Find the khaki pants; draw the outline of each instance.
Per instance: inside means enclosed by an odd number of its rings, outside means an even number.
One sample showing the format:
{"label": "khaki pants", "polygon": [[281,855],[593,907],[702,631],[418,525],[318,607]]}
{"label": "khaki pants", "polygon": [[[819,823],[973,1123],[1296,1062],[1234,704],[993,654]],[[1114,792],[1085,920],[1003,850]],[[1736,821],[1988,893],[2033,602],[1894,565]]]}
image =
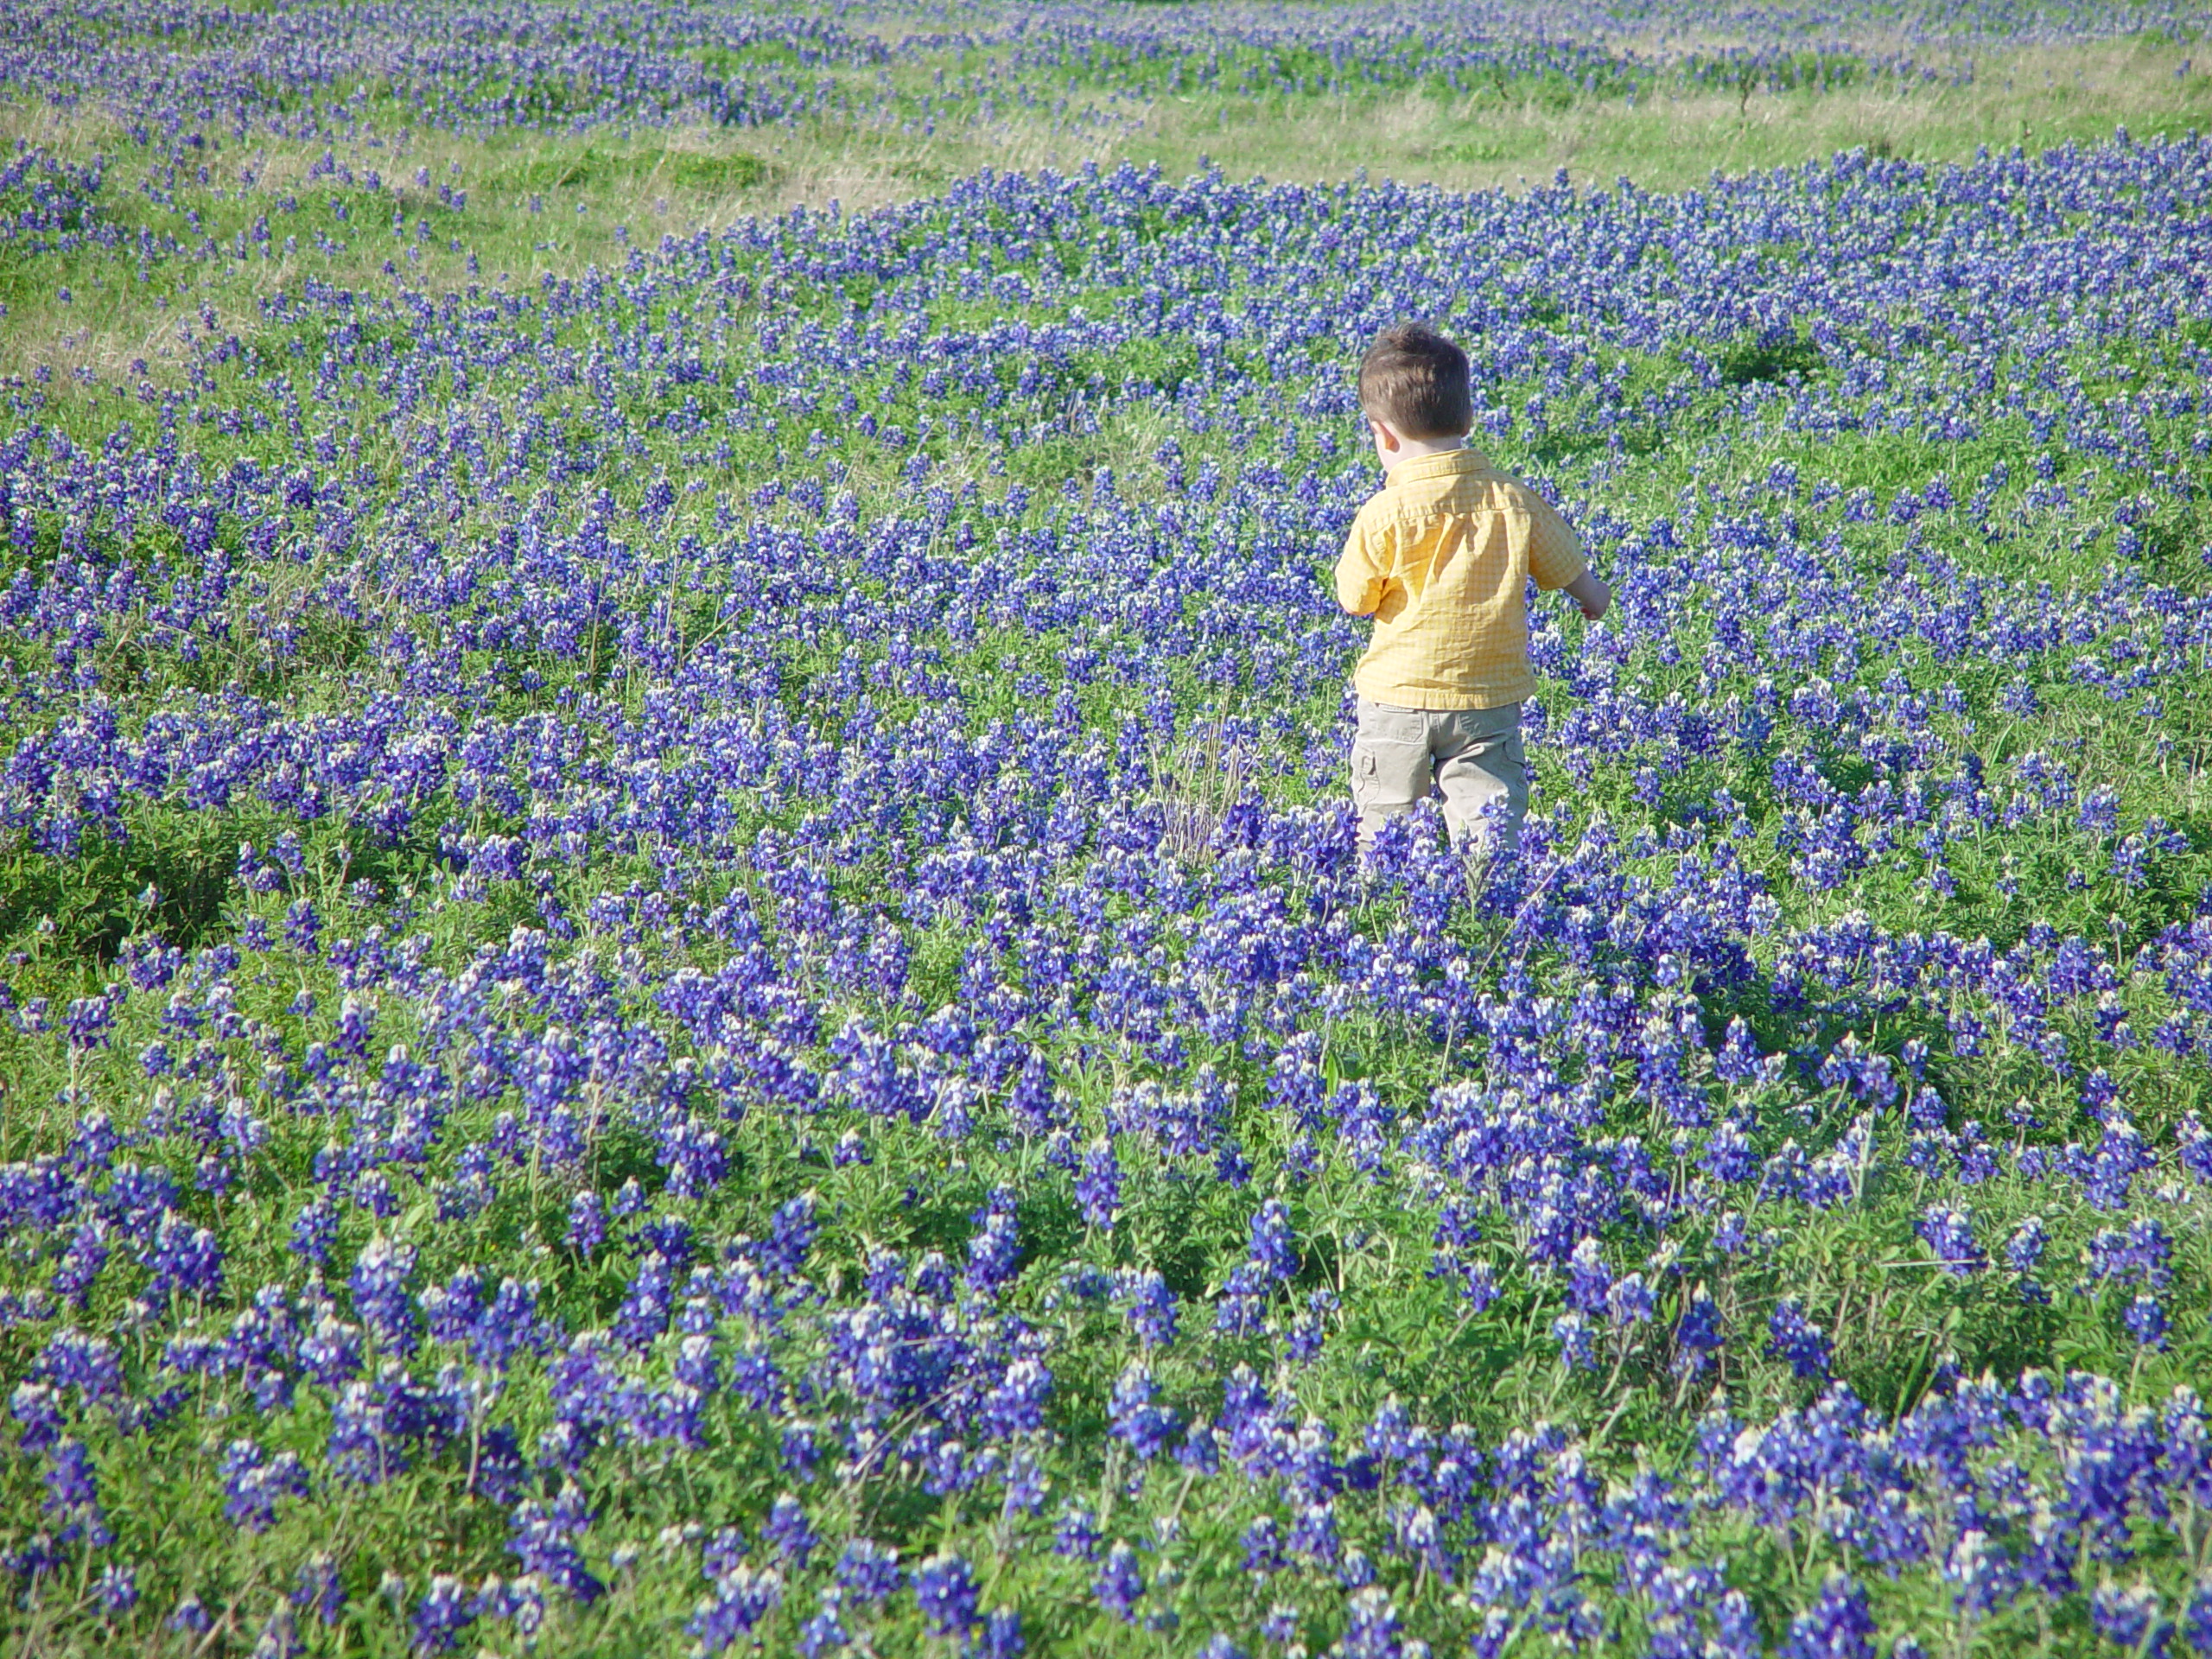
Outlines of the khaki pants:
{"label": "khaki pants", "polygon": [[1363,696],[1357,698],[1357,733],[1351,760],[1352,796],[1359,814],[1359,844],[1368,848],[1388,818],[1410,810],[1433,791],[1441,794],[1448,830],[1455,845],[1483,830],[1484,809],[1496,801],[1505,803],[1501,851],[1515,849],[1528,802],[1528,780],[1517,703],[1489,709],[1421,710],[1373,702]]}

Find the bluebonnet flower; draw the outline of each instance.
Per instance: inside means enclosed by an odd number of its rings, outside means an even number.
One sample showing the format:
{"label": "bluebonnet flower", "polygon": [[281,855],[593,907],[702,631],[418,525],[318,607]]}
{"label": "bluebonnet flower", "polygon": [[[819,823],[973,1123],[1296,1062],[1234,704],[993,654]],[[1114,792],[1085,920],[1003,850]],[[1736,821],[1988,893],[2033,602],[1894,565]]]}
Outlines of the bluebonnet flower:
{"label": "bluebonnet flower", "polygon": [[1088,1560],[1095,1559],[1102,1540],[1094,1513],[1081,1505],[1071,1504],[1063,1509],[1056,1524],[1052,1547],[1054,1553],[1065,1557]]}
{"label": "bluebonnet flower", "polygon": [[1788,1659],[1872,1659],[1875,1625],[1865,1593],[1846,1575],[1833,1573],[1824,1585],[1815,1605],[1793,1618],[1783,1651]]}
{"label": "bluebonnet flower", "polygon": [[849,1647],[852,1637],[842,1622],[841,1599],[836,1589],[823,1590],[818,1610],[800,1626],[797,1646],[804,1659],[823,1659],[823,1656],[833,1654]]}
{"label": "bluebonnet flower", "polygon": [[1121,1174],[1110,1144],[1102,1140],[1094,1143],[1084,1156],[1082,1173],[1077,1183],[1077,1200],[1085,1222],[1092,1226],[1110,1231],[1119,1211],[1121,1198]]}
{"label": "bluebonnet flower", "polygon": [[1017,1609],[1004,1608],[993,1610],[985,1618],[977,1648],[983,1659],[1017,1659],[1027,1650],[1020,1616]]}
{"label": "bluebonnet flower", "polygon": [[461,1634],[475,1617],[461,1580],[448,1575],[435,1575],[416,1606],[412,1618],[412,1645],[417,1652],[445,1652],[458,1646]]}
{"label": "bluebonnet flower", "polygon": [[1093,1593],[1101,1607],[1124,1623],[1135,1623],[1137,1605],[1145,1592],[1145,1582],[1133,1551],[1126,1542],[1116,1542],[1109,1548],[1095,1582]]}
{"label": "bluebonnet flower", "polygon": [[1955,1540],[1940,1568],[1944,1580],[1952,1585],[1955,1601],[1962,1611],[1976,1618],[1986,1615],[2018,1588],[2018,1573],[2013,1560],[1980,1529],[1973,1528]]}
{"label": "bluebonnet flower", "polygon": [[[977,1524],[1018,1576],[1022,1517],[1065,1457],[1049,1430],[1103,1422],[1191,1498],[1177,1516],[1266,1508],[1346,1650],[1410,1646],[1417,1599],[1468,1595],[1473,1647],[1602,1642],[1616,1597],[1640,1598],[1654,1650],[1757,1652],[1751,1606],[1710,1558],[1714,1523],[1803,1542],[1840,1515],[1856,1557],[1986,1609],[2088,1595],[2082,1562],[2161,1546],[2201,1483],[2187,1414],[2065,1377],[1967,1382],[1949,1362],[1885,1421],[1839,1386],[1768,1424],[1716,1417],[1678,1480],[1613,1491],[1562,1432],[1507,1426],[1498,1443],[1386,1414],[1356,1451],[1284,1392],[1300,1374],[1225,1380],[1218,1416],[1188,1421],[1081,1347],[1105,1329],[1167,1378],[1218,1373],[1217,1337],[1304,1364],[1366,1311],[1276,1294],[1310,1267],[1287,1205],[1223,1196],[1247,1182],[1338,1203],[1336,1181],[1440,1217],[1429,1266],[1485,1352],[1502,1305],[1639,1382],[1637,1326],[1678,1308],[1660,1396],[1771,1355],[1817,1382],[1833,1357],[1789,1239],[1816,1212],[1929,1188],[1911,1206],[1930,1254],[1962,1279],[1997,1255],[1957,1189],[2058,1179],[2111,1224],[2088,1241],[2086,1288],[2145,1343],[2202,1316],[2177,1250],[2145,1211],[2212,1170],[2212,1138],[2184,1120],[2171,1154],[2121,1115],[2137,1071],[2202,1058],[2212,937],[2188,907],[2142,910],[2186,857],[2174,830],[2130,818],[2111,782],[2044,738],[2061,695],[2109,702],[2157,747],[2204,620],[2146,563],[2185,448],[2196,352],[2171,320],[2199,311],[2201,140],[2117,141],[1924,175],[1860,153],[1677,196],[1550,188],[1503,198],[1237,184],[1135,169],[967,182],[874,213],[740,220],[724,235],[624,242],[613,266],[539,287],[432,283],[397,237],[391,283],[272,289],[253,330],[174,308],[194,333],[171,388],[120,401],[111,436],[35,380],[0,437],[0,627],[11,636],[1,822],[64,872],[140,838],[150,810],[278,828],[236,863],[238,938],[188,950],[150,933],[177,900],[141,899],[111,984],[0,988],[0,1016],[54,1071],[57,1147],[0,1168],[17,1438],[51,1503],[8,1553],[28,1588],[100,1583],[91,1445],[126,1468],[219,1408],[251,1450],[220,1475],[236,1525],[288,1524],[403,1470],[463,1483],[512,1516],[521,1573],[470,1600],[426,1558],[394,1616],[460,1610],[527,1641],[546,1597],[597,1595],[583,1491],[622,1465],[679,1472],[733,1433],[783,1471],[709,1548],[701,1646],[794,1639],[804,1651],[867,1643],[871,1593],[774,1610],[844,1540],[812,1541],[826,1481],[874,1514],[935,1503]],[[1351,407],[1342,274],[1417,292],[1440,260],[1486,296],[1478,424],[1518,453],[1574,424],[1614,448],[1546,462],[1542,486],[1622,578],[1612,626],[1585,635],[1532,608],[1530,649],[1568,697],[1525,717],[1594,812],[1532,816],[1525,859],[1472,880],[1432,821],[1363,864],[1343,806],[1285,807],[1281,786],[1341,789],[1326,706],[1357,645],[1293,552],[1340,532],[1370,482],[1326,427]],[[522,64],[497,29],[409,63],[423,118],[452,129],[966,118],[1041,72],[1077,83],[1052,119],[1104,120],[1090,93],[1281,95],[1255,60],[1459,96],[1534,70],[1588,89],[1792,82],[1799,23],[1666,67],[1553,37],[1446,40],[1415,21],[1062,18],[1013,39],[977,23],[954,91],[888,73],[945,50],[814,21],[760,23],[764,54],[709,74],[694,39],[653,20],[535,36]],[[18,65],[144,133],[150,208],[264,135],[323,151],[316,192],[393,206],[329,64],[378,59],[391,27],[372,17],[338,50],[324,23],[244,17],[175,60],[43,36]],[[0,160],[16,252],[189,264],[277,257],[268,236],[194,247],[149,227],[131,255],[92,175],[33,154]],[[1896,434],[1953,455],[1999,416],[2026,423],[2020,459],[1968,485],[1923,474],[1876,493],[1806,461],[1738,466],[1744,435]],[[1023,1249],[1052,1251],[1051,1211],[1026,1183],[1065,1169],[1093,1239],[1221,1284],[1210,1334],[1154,1274],[1096,1272],[1047,1291],[1043,1322],[1015,1292]],[[1141,489],[1122,467],[1063,489],[967,479],[953,450],[1009,451],[1033,429],[1165,423]],[[1194,835],[1162,807],[1161,747],[1204,719],[1252,771]],[[2157,931],[2070,938],[2004,848],[2048,843],[2085,897],[2099,880]],[[1630,426],[1694,423],[1707,448],[1662,514],[1623,498],[1613,475]],[[256,1285],[240,1196],[270,1192],[287,1124],[328,1145],[283,1204],[290,1279]],[[1992,574],[1983,548],[2094,532],[2111,557],[2077,592]],[[1969,1115],[1985,1068],[2041,1071],[1993,1141]],[[2157,339],[2143,385],[2116,401],[2068,364]],[[1857,1651],[1855,1591],[1805,1611],[1788,1641]],[[2002,1256],[2024,1294],[2071,1224],[2023,1224]],[[327,1455],[296,1469],[238,1414],[330,1430]],[[1955,931],[1990,866],[2001,903],[2050,918]],[[315,690],[326,622],[377,672]],[[1859,47],[1822,49],[1813,73],[1911,79]],[[950,1643],[1011,1645],[979,1600],[942,1627]],[[384,856],[435,867],[413,895],[364,888]],[[1084,1149],[1083,1077],[1113,1075],[1105,1136]],[[1894,881],[1929,906],[1910,931],[1866,909]],[[1437,1045],[1442,1085],[1425,1096],[1389,1056]],[[457,181],[416,177],[423,217],[463,218]],[[540,1287],[497,1252],[567,1240]],[[1197,354],[1171,386],[1140,365],[1158,340]],[[1541,279],[1499,273],[1501,247],[1547,250]],[[347,434],[386,430],[405,466],[379,467]],[[289,1601],[270,1642],[289,1648],[316,1600]],[[1769,380],[1730,340],[1807,365]]]}
{"label": "bluebonnet flower", "polygon": [[1717,1179],[1732,1185],[1750,1179],[1758,1170],[1750,1139],[1740,1124],[1731,1119],[1716,1125],[1708,1135],[1706,1147],[1699,1160],[1700,1166]]}
{"label": "bluebonnet flower", "polygon": [[1172,1347],[1176,1338],[1177,1306],[1173,1294],[1156,1269],[1124,1274],[1116,1281],[1116,1295],[1126,1300],[1129,1323],[1143,1347],[1148,1350]]}
{"label": "bluebonnet flower", "polygon": [[2121,1210],[2126,1205],[2134,1177],[2152,1166],[2153,1160],[2139,1135],[2124,1119],[2108,1119],[2083,1185],[2086,1197],[2094,1208],[2108,1211]]}
{"label": "bluebonnet flower", "polygon": [[[780,1433],[778,1459],[780,1468],[785,1475],[804,1483],[814,1478],[819,1455],[819,1448],[814,1427],[807,1422],[788,1424]],[[772,1389],[766,1392],[772,1398]]]}
{"label": "bluebonnet flower", "polygon": [[2142,1284],[2151,1289],[2163,1288],[2169,1281],[2172,1244],[2162,1224],[2154,1217],[2144,1217],[2133,1223],[2124,1233],[2110,1229],[2101,1230],[2090,1239],[2086,1254],[2091,1280]]}
{"label": "bluebonnet flower", "polygon": [[519,1560],[525,1573],[537,1575],[581,1604],[590,1605],[604,1590],[605,1585],[588,1570],[575,1541],[588,1527],[592,1516],[582,1491],[568,1483],[550,1503],[532,1499],[520,1503],[512,1513],[508,1549]]}
{"label": "bluebonnet flower", "polygon": [[1215,1300],[1215,1331],[1227,1334],[1252,1335],[1264,1328],[1268,1281],[1249,1262],[1230,1271]]}
{"label": "bluebonnet flower", "polygon": [[276,1505],[282,1497],[303,1497],[308,1491],[308,1471],[296,1454],[287,1452],[270,1459],[255,1441],[243,1439],[232,1440],[222,1456],[219,1470],[225,1493],[225,1516],[234,1523],[253,1532],[264,1531],[276,1522]]}
{"label": "bluebonnet flower", "polygon": [[2212,1184],[2212,1134],[2194,1114],[2185,1114],[2177,1125],[2177,1139],[2183,1166],[2201,1184]]}
{"label": "bluebonnet flower", "polygon": [[765,1535],[796,1568],[803,1570],[820,1540],[798,1501],[787,1493],[779,1495],[772,1506],[763,1529]]}
{"label": "bluebonnet flower", "polygon": [[1642,1323],[1650,1319],[1656,1310],[1656,1300],[1641,1273],[1630,1273],[1616,1281],[1607,1294],[1605,1313],[1616,1324],[1625,1326]]}
{"label": "bluebonnet flower", "polygon": [[1284,1564],[1278,1525],[1272,1516],[1262,1516],[1248,1525],[1242,1536],[1244,1570],[1256,1578],[1263,1579],[1281,1570]]}
{"label": "bluebonnet flower", "polygon": [[1220,1436],[1217,1432],[1202,1421],[1194,1420],[1185,1425],[1183,1439],[1175,1447],[1174,1456],[1178,1465],[1196,1477],[1211,1477],[1219,1471]]}
{"label": "bluebonnet flower", "polygon": [[1578,1313],[1589,1314],[1604,1313],[1612,1282],[1612,1270],[1600,1257],[1597,1240],[1586,1236],[1577,1244],[1568,1262],[1569,1279],[1567,1294],[1571,1308]]}
{"label": "bluebonnet flower", "polygon": [[1008,1363],[1000,1382],[987,1396],[982,1409],[982,1421],[995,1436],[1003,1439],[1039,1433],[1044,1427],[1044,1408],[1052,1391],[1053,1381],[1050,1370],[1035,1359],[1021,1358]]}
{"label": "bluebonnet flower", "polygon": [[2200,1578],[2190,1592],[2179,1622],[2181,1635],[2191,1651],[2201,1654],[2212,1650],[2212,1585]]}
{"label": "bluebonnet flower", "polygon": [[934,1634],[948,1636],[966,1633],[978,1623],[978,1592],[967,1561],[958,1554],[944,1551],[924,1560],[915,1569],[912,1577],[916,1602],[927,1629]]}
{"label": "bluebonnet flower", "polygon": [[96,1548],[106,1548],[114,1539],[99,1507],[96,1480],[86,1449],[80,1442],[68,1439],[54,1446],[44,1481],[48,1494],[41,1508],[60,1523],[57,1541],[65,1546],[81,1540]]}
{"label": "bluebonnet flower", "polygon": [[838,1585],[861,1603],[882,1602],[895,1592],[905,1580],[894,1551],[861,1536],[849,1541],[834,1570]]}
{"label": "bluebonnet flower", "polygon": [[[297,1659],[306,1649],[298,1635],[295,1618],[290,1607],[280,1604],[264,1619],[255,1646],[256,1659]],[[395,1588],[394,1601],[397,1602],[404,1594],[404,1581],[392,1578],[388,1580]]]}
{"label": "bluebonnet flower", "polygon": [[2030,1216],[2020,1223],[2007,1243],[2005,1253],[2007,1265],[2014,1272],[2024,1274],[2031,1274],[2040,1262],[2048,1238],[2041,1217]]}
{"label": "bluebonnet flower", "polygon": [[289,1599],[294,1607],[310,1611],[325,1627],[336,1625],[348,1600],[334,1556],[321,1551],[300,1567]]}
{"label": "bluebonnet flower", "polygon": [[1001,1515],[1002,1522],[1011,1522],[1018,1516],[1033,1516],[1041,1511],[1049,1489],[1049,1478],[1039,1456],[1026,1449],[1015,1452],[1007,1461]]}
{"label": "bluebonnet flower", "polygon": [[1594,1369],[1598,1363],[1592,1331],[1581,1314],[1570,1311],[1557,1317],[1552,1323],[1551,1336],[1560,1344],[1561,1362],[1571,1368]]}
{"label": "bluebonnet flower", "polygon": [[122,1618],[137,1606],[140,1597],[135,1570],[126,1564],[111,1563],[104,1567],[90,1588],[92,1599],[102,1613],[111,1618]]}
{"label": "bluebonnet flower", "polygon": [[1969,1277],[1986,1265],[1986,1259],[1974,1238],[1970,1219],[1962,1211],[1940,1205],[1929,1208],[1917,1224],[1918,1232],[1945,1272],[1959,1277]]}
{"label": "bluebonnet flower", "polygon": [[782,1574],[774,1568],[760,1569],[741,1561],[715,1579],[711,1594],[699,1603],[685,1628],[707,1654],[719,1654],[746,1636],[780,1605],[785,1587]]}
{"label": "bluebonnet flower", "polygon": [[2091,1597],[2090,1611],[2093,1624],[2107,1640],[2126,1650],[2134,1652],[2155,1651],[2162,1648],[2171,1627],[2164,1623],[2162,1601],[2155,1589],[2141,1584],[2127,1588],[2113,1586],[2101,1586]]}
{"label": "bluebonnet flower", "polygon": [[1141,1361],[1131,1361],[1116,1381],[1109,1406],[1112,1434],[1125,1443],[1140,1459],[1150,1460],[1163,1452],[1179,1420],[1174,1410],[1153,1404],[1159,1392],[1148,1368]]}
{"label": "bluebonnet flower", "polygon": [[379,1235],[365,1246],[348,1279],[355,1310],[366,1329],[400,1354],[412,1351],[419,1322],[406,1287],[416,1261],[414,1247],[395,1243]]}
{"label": "bluebonnet flower", "polygon": [[1296,1320],[1286,1341],[1286,1356],[1296,1363],[1307,1363],[1319,1357],[1326,1340],[1326,1317],[1339,1311],[1340,1300],[1333,1292],[1319,1287],[1309,1294],[1306,1312]]}
{"label": "bluebonnet flower", "polygon": [[172,1294],[210,1298],[219,1293],[223,1281],[223,1255],[219,1242],[211,1229],[192,1225],[170,1212],[163,1216],[150,1246],[142,1257],[149,1271],[147,1295],[162,1300]]}
{"label": "bluebonnet flower", "polygon": [[1778,1303],[1769,1318],[1769,1353],[1787,1362],[1798,1376],[1819,1379],[1827,1376],[1830,1362],[1830,1345],[1823,1328],[1806,1319],[1801,1304],[1787,1297]]}
{"label": "bluebonnet flower", "polygon": [[1250,1238],[1248,1262],[1265,1279],[1285,1282],[1295,1275],[1299,1264],[1287,1207],[1278,1199],[1268,1199],[1252,1217],[1249,1223]]}
{"label": "bluebonnet flower", "polygon": [[1348,1601],[1345,1629],[1335,1650],[1347,1659],[1399,1659],[1405,1650],[1402,1620],[1387,1592],[1376,1586],[1356,1590]]}
{"label": "bluebonnet flower", "polygon": [[1341,1555],[1341,1539],[1333,1500],[1304,1505],[1294,1515],[1287,1541],[1291,1552],[1317,1567],[1333,1567]]}
{"label": "bluebonnet flower", "polygon": [[120,1357],[114,1344],[108,1338],[66,1328],[54,1333],[48,1341],[36,1363],[34,1373],[57,1389],[73,1392],[81,1406],[119,1398],[125,1389]]}
{"label": "bluebonnet flower", "polygon": [[2146,1348],[2163,1349],[2165,1345],[2168,1321],[2164,1307],[2156,1297],[2145,1293],[2137,1296],[2123,1315],[2123,1322],[2130,1335],[2140,1344]]}
{"label": "bluebonnet flower", "polygon": [[[759,1259],[764,1272],[787,1277],[800,1273],[820,1232],[821,1224],[813,1194],[804,1193],[780,1206],[775,1213],[769,1236],[759,1248]],[[995,1192],[990,1214],[997,1214],[1004,1203]]]}
{"label": "bluebonnet flower", "polygon": [[995,1188],[986,1208],[973,1217],[980,1230],[971,1237],[966,1281],[969,1287],[982,1294],[991,1294],[1010,1281],[1017,1270],[1019,1251],[1014,1195],[1009,1190]]}

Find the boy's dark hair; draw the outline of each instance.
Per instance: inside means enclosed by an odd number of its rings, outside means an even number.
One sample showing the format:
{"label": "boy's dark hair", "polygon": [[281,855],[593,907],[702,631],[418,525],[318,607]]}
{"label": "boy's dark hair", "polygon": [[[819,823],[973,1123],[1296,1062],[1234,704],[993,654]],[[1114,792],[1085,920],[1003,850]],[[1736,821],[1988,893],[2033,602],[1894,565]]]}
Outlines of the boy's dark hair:
{"label": "boy's dark hair", "polygon": [[1461,348],[1427,324],[1412,322],[1393,325],[1379,333],[1363,357],[1358,372],[1358,399],[1363,412],[1388,423],[1406,438],[1418,440],[1466,435],[1473,423],[1469,360]]}

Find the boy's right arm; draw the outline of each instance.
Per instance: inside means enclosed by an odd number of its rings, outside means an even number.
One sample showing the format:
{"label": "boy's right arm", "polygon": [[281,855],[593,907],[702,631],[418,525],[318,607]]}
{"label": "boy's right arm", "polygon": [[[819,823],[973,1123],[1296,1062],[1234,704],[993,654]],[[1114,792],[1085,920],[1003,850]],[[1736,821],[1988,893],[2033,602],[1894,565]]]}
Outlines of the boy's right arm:
{"label": "boy's right arm", "polygon": [[1335,569],[1336,596],[1342,609],[1352,615],[1370,615],[1380,606],[1388,585],[1387,566],[1381,556],[1384,552],[1363,521],[1356,518]]}

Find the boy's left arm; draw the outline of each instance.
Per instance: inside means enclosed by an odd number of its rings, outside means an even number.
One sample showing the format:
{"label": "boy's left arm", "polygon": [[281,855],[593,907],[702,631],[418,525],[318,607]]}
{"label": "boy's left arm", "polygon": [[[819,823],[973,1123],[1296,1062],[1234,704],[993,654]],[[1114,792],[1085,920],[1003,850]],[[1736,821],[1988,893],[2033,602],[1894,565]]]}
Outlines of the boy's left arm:
{"label": "boy's left arm", "polygon": [[1586,620],[1595,621],[1601,620],[1610,607],[1611,594],[1609,586],[1586,567],[1580,575],[1564,585],[1564,591],[1577,602]]}
{"label": "boy's left arm", "polygon": [[1586,619],[1596,621],[1610,606],[1611,594],[1607,585],[1592,572],[1580,548],[1579,538],[1558,512],[1530,492],[1532,531],[1529,551],[1529,572],[1540,589],[1546,591],[1563,589],[1578,602]]}

